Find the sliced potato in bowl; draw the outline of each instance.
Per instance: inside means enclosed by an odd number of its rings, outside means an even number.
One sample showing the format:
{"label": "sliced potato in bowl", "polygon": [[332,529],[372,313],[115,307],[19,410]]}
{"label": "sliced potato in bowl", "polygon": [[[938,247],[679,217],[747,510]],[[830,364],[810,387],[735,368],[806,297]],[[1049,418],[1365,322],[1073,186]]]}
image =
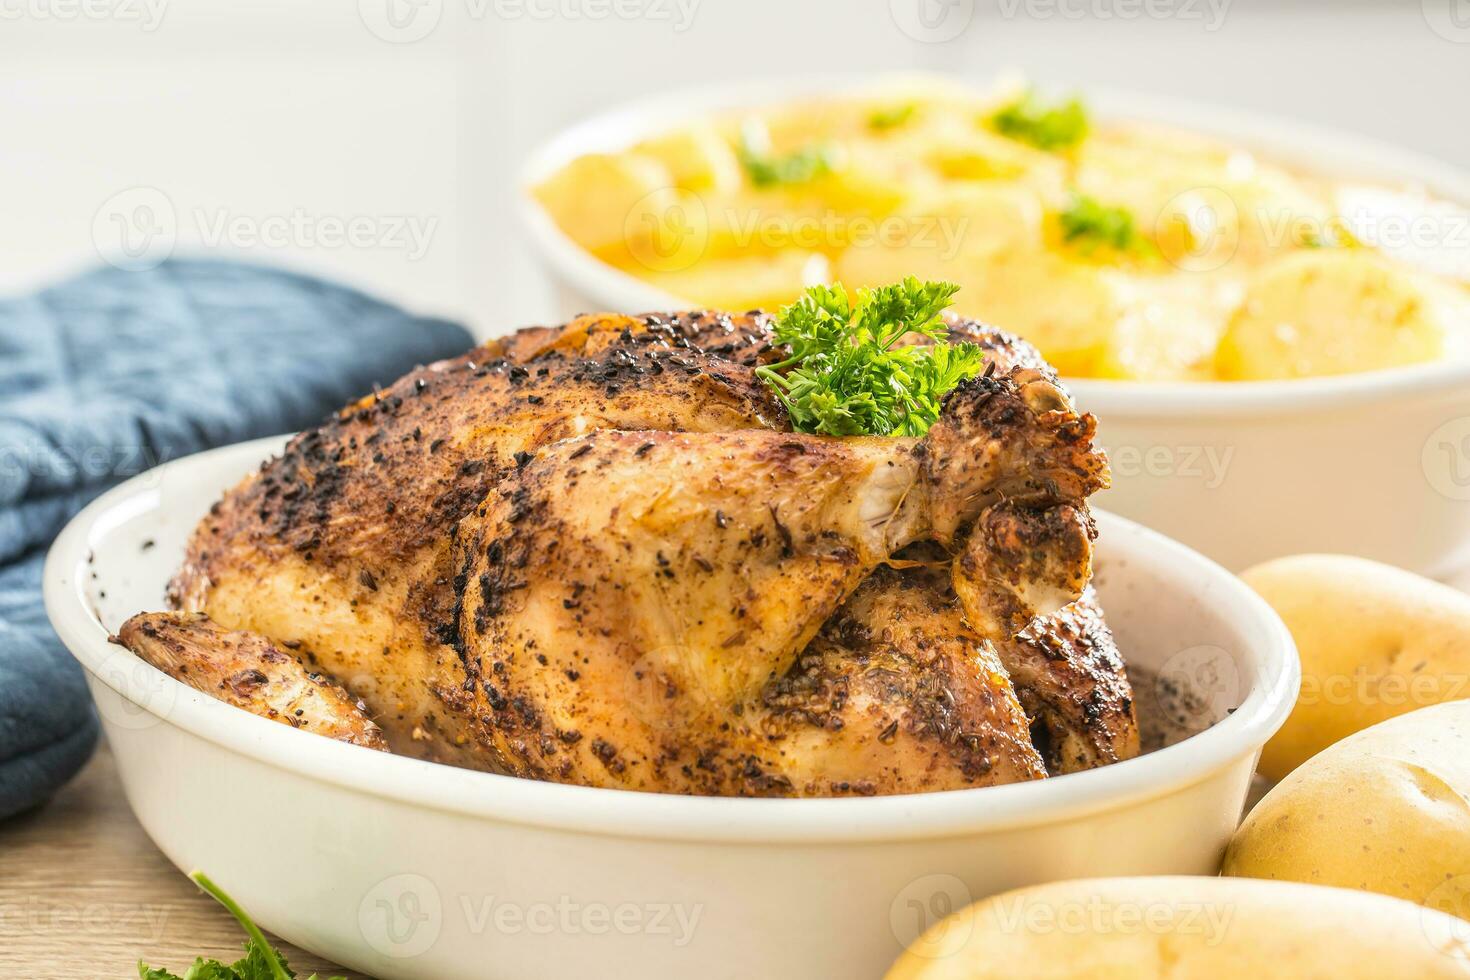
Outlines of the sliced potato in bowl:
{"label": "sliced potato in bowl", "polygon": [[1269,380],[1339,374],[1433,361],[1463,348],[1470,308],[1461,292],[1358,248],[1322,248],[1297,251],[1265,265],[1247,285],[1244,302],[1222,339],[1216,362],[1220,377],[1227,380]]}
{"label": "sliced potato in bowl", "polygon": [[656,223],[680,198],[668,168],[656,159],[638,154],[590,154],[577,158],[534,190],[536,198],[561,229],[583,248],[601,256],[626,244],[628,227],[642,225],[644,215]]}
{"label": "sliced potato in bowl", "polygon": [[695,192],[710,191],[721,193],[732,191],[740,186],[742,175],[738,159],[731,146],[711,123],[702,121],[642,141],[632,148],[632,153],[658,160],[666,167],[679,188]]}
{"label": "sliced potato in bowl", "polygon": [[758,307],[776,308],[790,301],[808,285],[825,281],[829,277],[826,257],[820,253],[785,250],[780,252],[707,260],[688,268],[650,273],[649,280],[658,287],[673,296],[699,296],[712,308],[737,308],[731,300],[756,296]]}
{"label": "sliced potato in bowl", "polygon": [[1183,381],[1208,379],[1212,373],[1214,353],[1238,293],[1228,280],[1206,289],[1182,289],[1177,279],[1146,276],[1133,277],[1126,289],[1127,310],[1108,337],[1095,369],[1097,377],[1127,380]]}

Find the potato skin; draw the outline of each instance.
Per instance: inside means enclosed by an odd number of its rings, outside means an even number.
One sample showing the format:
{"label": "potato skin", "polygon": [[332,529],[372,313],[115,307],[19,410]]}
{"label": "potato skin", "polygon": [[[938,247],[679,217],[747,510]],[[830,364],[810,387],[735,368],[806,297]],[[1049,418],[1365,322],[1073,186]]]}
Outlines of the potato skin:
{"label": "potato skin", "polygon": [[1467,927],[1464,921],[1404,902],[1362,892],[1293,883],[1199,877],[1146,877],[1069,881],[1013,891],[979,902],[936,924],[908,949],[887,974],[887,980],[1150,980],[1208,980],[1285,977],[1300,980],[1374,980],[1391,977],[1433,980],[1470,977],[1470,963],[1454,941]]}
{"label": "potato skin", "polygon": [[1365,559],[1331,555],[1303,555],[1270,561],[1243,572],[1242,578],[1276,610],[1292,633],[1300,654],[1303,678],[1300,698],[1284,726],[1265,746],[1258,769],[1264,776],[1276,782],[1321,750],[1371,725],[1429,705],[1470,697],[1470,596],[1417,575]]}
{"label": "potato skin", "polygon": [[1371,727],[1325,750],[1291,773],[1255,806],[1227,849],[1223,874],[1289,880],[1362,889],[1402,898],[1470,918],[1470,732],[1470,702],[1460,701],[1424,708]]}

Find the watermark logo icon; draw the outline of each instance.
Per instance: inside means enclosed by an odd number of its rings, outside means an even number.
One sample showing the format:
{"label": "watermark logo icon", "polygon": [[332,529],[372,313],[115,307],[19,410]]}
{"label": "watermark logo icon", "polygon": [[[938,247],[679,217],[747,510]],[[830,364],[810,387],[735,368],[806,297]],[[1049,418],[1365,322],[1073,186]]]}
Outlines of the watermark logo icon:
{"label": "watermark logo icon", "polygon": [[1426,478],[1434,490],[1448,499],[1459,501],[1470,501],[1470,415],[1453,419],[1436,428],[1425,441],[1422,449],[1421,462]]}
{"label": "watermark logo icon", "polygon": [[[890,905],[890,928],[895,938],[914,955],[930,959],[944,958],[957,952],[970,937],[974,925],[969,919],[952,918],[953,914],[971,904],[973,897],[965,882],[954,875],[939,873],[919,877],[902,889]],[[942,928],[933,928],[942,922]]]}
{"label": "watermark logo icon", "polygon": [[1428,910],[1445,913],[1441,915],[1423,914],[1421,920],[1426,936],[1434,948],[1445,955],[1470,964],[1470,910],[1470,875],[1458,875],[1447,878],[1433,889],[1421,904]]}
{"label": "watermark logo icon", "polygon": [[412,43],[423,39],[433,32],[443,16],[443,0],[358,0],[359,18],[373,35],[386,42],[399,44]]}
{"label": "watermark logo icon", "polygon": [[1229,193],[1218,187],[1198,187],[1176,194],[1162,208],[1155,223],[1155,239],[1164,258],[1175,267],[1188,272],[1207,272],[1221,268],[1235,256],[1240,244],[1240,218],[1238,205]]}
{"label": "watermark logo icon", "polygon": [[141,271],[156,267],[172,254],[177,240],[177,216],[172,202],[166,194],[154,187],[138,186],[120,192],[107,199],[95,213],[92,228],[94,246],[102,259],[117,268],[127,271]]}
{"label": "watermark logo icon", "polygon": [[177,701],[180,683],[138,658],[113,658],[98,671],[98,678],[115,690],[98,691],[95,699],[99,713],[108,724],[119,729],[137,731],[152,728],[171,713]]}
{"label": "watermark logo icon", "polygon": [[973,19],[975,11],[975,0],[890,0],[890,14],[897,27],[906,35],[914,40],[926,43],[941,43],[955,39],[966,30]]}
{"label": "watermark logo icon", "polygon": [[1179,651],[1165,660],[1156,675],[1156,695],[1159,708],[1169,720],[1176,724],[1194,727],[1215,723],[1240,704],[1241,692],[1240,672],[1234,658],[1222,647],[1202,643]]}
{"label": "watermark logo icon", "polygon": [[624,222],[624,242],[630,254],[642,266],[653,272],[677,272],[689,269],[704,255],[709,243],[709,217],[702,199],[696,195],[676,193],[666,188],[653,191],[638,200],[630,210]]}
{"label": "watermark logo icon", "polygon": [[1421,0],[1421,6],[1424,19],[1434,33],[1447,40],[1457,43],[1470,43],[1470,0]]}
{"label": "watermark logo icon", "polygon": [[374,950],[388,957],[399,959],[415,957],[429,950],[439,938],[443,922],[441,895],[433,883],[424,876],[410,873],[396,875],[382,880],[365,894],[359,903],[358,922],[361,935]]}

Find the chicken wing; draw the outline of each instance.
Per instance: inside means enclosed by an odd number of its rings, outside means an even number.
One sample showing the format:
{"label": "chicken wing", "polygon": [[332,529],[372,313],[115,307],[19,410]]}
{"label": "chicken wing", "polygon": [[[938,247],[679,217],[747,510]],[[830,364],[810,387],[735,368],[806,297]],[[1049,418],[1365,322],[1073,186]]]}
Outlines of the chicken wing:
{"label": "chicken wing", "polygon": [[318,673],[310,670],[295,656],[272,645],[257,634],[224,630],[200,614],[146,613],[132,617],[122,625],[113,641],[128,648],[153,666],[215,698],[274,721],[348,743],[384,751],[388,748],[378,727],[369,718],[364,704]]}
{"label": "chicken wing", "polygon": [[998,654],[1032,722],[1032,738],[1052,775],[1099,767],[1139,755],[1139,731],[1124,666],[1093,589],[1089,585],[1082,597],[1052,616],[1035,620],[1011,640],[997,643]]}

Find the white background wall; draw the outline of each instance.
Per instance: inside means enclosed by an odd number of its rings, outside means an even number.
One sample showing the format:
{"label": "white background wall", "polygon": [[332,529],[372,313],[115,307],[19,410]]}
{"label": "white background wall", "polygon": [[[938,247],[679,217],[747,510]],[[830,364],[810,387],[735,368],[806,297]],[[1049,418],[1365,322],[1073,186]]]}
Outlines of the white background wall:
{"label": "white background wall", "polygon": [[[728,78],[895,69],[937,69],[981,80],[1014,68],[1044,82],[1156,91],[1257,109],[1380,136],[1470,166],[1470,0],[727,0],[115,0],[0,0],[0,293],[25,290],[97,259],[95,242],[117,237],[116,206],[143,198],[174,218],[180,254],[206,246],[222,226],[231,229],[215,248],[342,277],[420,309],[465,317],[484,335],[548,316],[548,297],[510,209],[514,174],[527,149],[569,121],[625,99]],[[349,218],[358,222],[357,245],[319,240]],[[250,233],[284,231],[284,244],[250,244]],[[412,221],[424,239],[416,243],[399,224]]]}

